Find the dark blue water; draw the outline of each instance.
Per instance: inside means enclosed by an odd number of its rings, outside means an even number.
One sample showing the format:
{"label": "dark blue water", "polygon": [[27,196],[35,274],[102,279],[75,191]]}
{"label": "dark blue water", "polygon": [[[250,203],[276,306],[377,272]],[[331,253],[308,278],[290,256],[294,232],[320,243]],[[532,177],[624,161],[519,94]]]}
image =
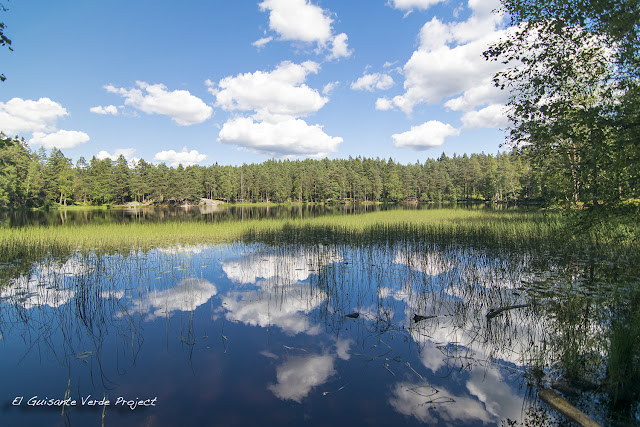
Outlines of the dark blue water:
{"label": "dark blue water", "polygon": [[[403,245],[362,247],[309,245],[273,247],[259,244],[235,244],[223,246],[179,246],[139,253],[105,255],[77,254],[65,260],[45,260],[35,264],[31,273],[10,281],[0,292],[0,366],[4,367],[0,389],[0,424],[4,426],[79,425],[221,425],[501,425],[509,420],[523,421],[539,410],[524,374],[532,348],[540,344],[545,328],[529,308],[513,310],[487,322],[486,313],[493,304],[518,304],[527,300],[521,283],[532,278],[527,257],[506,271],[502,267],[506,260],[477,251],[458,248],[413,248]],[[76,400],[76,406],[58,407],[64,399]],[[31,406],[30,401],[44,400],[45,406]],[[106,407],[95,401],[109,400]]]}

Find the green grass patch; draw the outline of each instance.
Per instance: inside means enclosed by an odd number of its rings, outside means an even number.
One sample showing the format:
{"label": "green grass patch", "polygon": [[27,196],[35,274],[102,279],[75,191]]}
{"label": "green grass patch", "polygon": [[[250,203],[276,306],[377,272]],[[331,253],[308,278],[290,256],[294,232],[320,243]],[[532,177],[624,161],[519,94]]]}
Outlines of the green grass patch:
{"label": "green grass patch", "polygon": [[184,222],[109,224],[66,225],[30,227],[0,228],[0,262],[43,256],[50,252],[81,250],[133,250],[175,244],[218,243],[244,239],[272,239],[275,243],[282,239],[297,241],[307,238],[311,241],[350,240],[381,240],[439,236],[474,236],[479,239],[488,238],[517,243],[529,239],[547,238],[558,235],[563,227],[561,215],[536,212],[506,212],[476,211],[457,209],[433,210],[393,210],[354,215],[333,215],[304,219],[274,219],[230,221],[220,223]]}
{"label": "green grass patch", "polygon": [[[482,243],[515,246],[521,245],[530,246],[533,241],[562,242],[577,241],[581,238],[568,227],[569,221],[559,212],[525,211],[500,211],[453,209],[434,209],[430,210],[392,210],[353,215],[328,215],[314,218],[296,219],[273,219],[229,221],[217,223],[197,222],[180,222],[71,225],[15,227],[0,227],[0,262],[11,262],[22,259],[32,259],[52,253],[77,250],[135,250],[175,244],[194,244],[230,242],[236,240],[258,240],[276,244],[280,242],[347,242],[371,242],[410,241],[439,238],[460,239]],[[629,238],[629,242],[611,241],[616,245],[633,244],[635,239]],[[635,236],[638,230],[636,225],[634,230],[626,229],[626,235]],[[599,236],[599,244],[606,243],[606,237]]]}

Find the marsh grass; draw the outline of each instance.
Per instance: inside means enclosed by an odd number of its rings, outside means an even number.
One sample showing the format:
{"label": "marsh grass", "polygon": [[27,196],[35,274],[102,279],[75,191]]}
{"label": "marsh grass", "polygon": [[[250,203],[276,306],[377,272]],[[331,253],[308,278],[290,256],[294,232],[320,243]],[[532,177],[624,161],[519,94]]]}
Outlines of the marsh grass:
{"label": "marsh grass", "polygon": [[275,242],[282,240],[323,240],[374,241],[439,236],[474,236],[479,239],[489,238],[513,242],[554,236],[561,231],[562,222],[558,215],[538,213],[495,212],[444,209],[438,210],[404,211],[386,211],[355,215],[334,215],[307,219],[287,220],[274,219],[239,221],[230,221],[222,223],[180,222],[109,224],[89,224],[71,227],[66,225],[29,227],[0,228],[0,262],[11,262],[22,259],[32,259],[77,250],[104,250],[109,251],[147,249],[163,245],[228,242],[245,239],[269,239]]}

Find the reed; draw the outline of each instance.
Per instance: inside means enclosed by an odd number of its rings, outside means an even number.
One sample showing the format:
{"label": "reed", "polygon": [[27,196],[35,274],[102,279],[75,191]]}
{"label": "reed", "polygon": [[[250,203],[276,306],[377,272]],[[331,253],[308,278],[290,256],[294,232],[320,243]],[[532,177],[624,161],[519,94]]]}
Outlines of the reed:
{"label": "reed", "polygon": [[241,240],[260,240],[275,243],[282,241],[331,241],[372,242],[443,238],[453,239],[462,237],[480,242],[504,243],[516,246],[542,240],[576,240],[577,236],[566,233],[565,220],[561,213],[509,211],[477,211],[458,209],[440,209],[436,210],[406,210],[382,211],[356,215],[330,215],[321,217],[289,220],[278,219],[230,221],[220,223],[188,222],[138,223],[118,224],[90,224],[79,226],[0,227],[0,262],[5,263],[23,259],[32,259],[77,250],[145,250],[153,247],[177,244],[220,243]]}

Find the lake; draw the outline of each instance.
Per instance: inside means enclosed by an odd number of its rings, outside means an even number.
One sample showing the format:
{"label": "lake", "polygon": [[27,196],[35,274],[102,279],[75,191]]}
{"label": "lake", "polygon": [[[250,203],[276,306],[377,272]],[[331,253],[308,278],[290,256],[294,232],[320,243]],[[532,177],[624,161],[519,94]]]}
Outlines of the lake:
{"label": "lake", "polygon": [[[79,251],[30,261],[29,269],[5,280],[0,290],[0,362],[4,368],[0,396],[2,425],[257,425],[548,425],[562,420],[535,396],[538,389],[553,387],[602,424],[631,425],[640,421],[637,400],[624,406],[612,405],[607,393],[589,383],[607,375],[609,331],[620,316],[624,316],[637,286],[637,266],[612,263],[613,255],[577,250],[571,252],[550,242],[521,245],[480,239],[382,237],[360,241],[317,236],[255,237],[227,244],[171,245],[143,251]],[[581,363],[571,363],[572,350]]]}

